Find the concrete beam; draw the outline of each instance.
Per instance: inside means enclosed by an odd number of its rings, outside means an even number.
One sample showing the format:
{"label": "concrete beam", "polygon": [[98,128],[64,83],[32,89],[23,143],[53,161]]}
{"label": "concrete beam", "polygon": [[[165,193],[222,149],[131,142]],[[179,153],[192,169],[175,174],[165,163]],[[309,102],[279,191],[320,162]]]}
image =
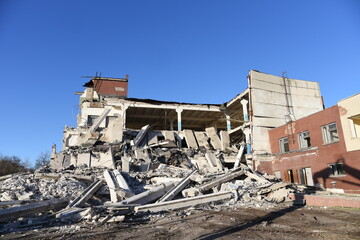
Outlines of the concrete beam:
{"label": "concrete beam", "polygon": [[146,108],[163,109],[171,109],[175,110],[180,107],[184,110],[197,111],[205,111],[216,112],[220,112],[222,111],[218,108],[221,106],[205,105],[197,105],[177,104],[176,103],[172,104],[162,104],[156,105],[148,103],[142,103],[134,101],[122,100],[124,103],[128,103],[130,107]]}
{"label": "concrete beam", "polygon": [[95,192],[102,186],[102,182],[100,180],[96,180],[77,197],[67,206],[67,208],[74,207],[82,207],[88,199],[92,197]]}
{"label": "concrete beam", "polygon": [[110,196],[111,202],[115,203],[119,201],[118,195],[117,195],[116,191],[117,187],[117,183],[115,181],[114,177],[110,171],[106,170],[104,172],[104,177],[108,186],[110,192]]}
{"label": "concrete beam", "polygon": [[126,199],[118,203],[110,203],[106,204],[106,206],[111,207],[119,207],[130,204],[145,204],[154,201],[158,199],[171,189],[171,188],[175,186],[175,184],[173,183],[165,183],[167,184],[162,184],[149,190]]}
{"label": "concrete beam", "polygon": [[207,203],[211,202],[227,200],[232,198],[232,193],[230,192],[219,192],[217,193],[209,194],[195,197],[175,200],[158,203],[151,204],[140,206],[138,206],[134,208],[135,212],[145,212],[149,211],[152,212],[165,211],[183,208],[187,208],[195,205]]}
{"label": "concrete beam", "polygon": [[192,175],[198,171],[196,170],[194,170],[189,174],[177,184],[164,195],[156,202],[162,202],[171,200],[190,183]]}
{"label": "concrete beam", "polygon": [[236,157],[233,169],[238,168],[240,165],[241,159],[242,159],[245,147],[245,144],[241,144],[241,145]]}
{"label": "concrete beam", "polygon": [[232,173],[228,173],[209,182],[197,187],[198,190],[203,193],[213,188],[214,187],[218,186],[223,183],[230,181],[240,176],[244,175],[244,171],[243,170],[239,170]]}
{"label": "concrete beam", "polygon": [[27,216],[29,215],[34,216],[35,213],[39,213],[47,211],[51,209],[55,209],[63,207],[68,203],[69,199],[65,198],[63,199],[53,199],[24,205],[5,209],[0,210],[0,222],[7,222],[17,218]]}
{"label": "concrete beam", "polygon": [[122,175],[118,170],[113,170],[113,174],[115,175],[115,178],[119,187],[125,191],[126,195],[126,197],[130,197],[134,195],[133,191],[130,188],[127,183],[125,179]]}
{"label": "concrete beam", "polygon": [[99,117],[98,117],[89,130],[90,133],[91,131],[91,133],[96,131],[96,130],[100,125],[110,111],[112,109],[108,108],[105,108],[104,110]]}

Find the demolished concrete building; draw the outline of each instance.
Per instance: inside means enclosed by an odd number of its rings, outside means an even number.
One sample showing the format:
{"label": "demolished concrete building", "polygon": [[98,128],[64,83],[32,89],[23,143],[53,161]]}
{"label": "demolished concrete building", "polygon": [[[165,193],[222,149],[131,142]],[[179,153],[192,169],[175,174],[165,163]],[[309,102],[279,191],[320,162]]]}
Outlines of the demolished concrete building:
{"label": "demolished concrete building", "polygon": [[[323,102],[318,82],[290,79],[284,73],[282,77],[251,70],[247,78],[248,86],[245,90],[229,101],[222,104],[196,104],[131,98],[127,97],[128,78],[113,78],[95,77],[85,84],[85,91],[78,93],[80,97],[80,112],[78,116],[76,128],[65,126],[62,150],[58,154],[54,148],[50,166],[55,169],[65,168],[71,165],[77,166],[84,165],[95,167],[118,168],[128,168],[127,162],[132,160],[126,153],[126,144],[140,148],[135,153],[135,157],[149,165],[153,160],[141,147],[162,146],[193,149],[197,151],[202,150],[202,157],[191,155],[192,159],[198,157],[198,164],[205,159],[208,166],[215,168],[221,165],[239,165],[241,161],[256,171],[261,162],[272,161],[268,131],[274,128],[324,109]],[[212,156],[207,150],[216,150],[216,156]]]}

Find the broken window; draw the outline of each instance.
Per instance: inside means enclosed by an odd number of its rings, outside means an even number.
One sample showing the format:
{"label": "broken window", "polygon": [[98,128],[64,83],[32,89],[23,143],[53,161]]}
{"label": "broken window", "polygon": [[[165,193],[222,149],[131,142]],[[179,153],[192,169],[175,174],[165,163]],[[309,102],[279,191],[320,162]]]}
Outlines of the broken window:
{"label": "broken window", "polygon": [[338,176],[345,175],[344,164],[342,163],[335,163],[333,164],[329,164],[329,167],[330,175],[334,176]]}
{"label": "broken window", "polygon": [[96,120],[99,116],[92,115],[88,115],[88,119],[87,122],[88,126],[92,126],[95,122]]}
{"label": "broken window", "polygon": [[306,132],[302,132],[298,134],[299,144],[300,149],[308,148],[311,147],[310,136],[309,131],[304,131]]}
{"label": "broken window", "polygon": [[280,151],[282,153],[289,152],[289,142],[288,137],[283,138],[279,139]]}
{"label": "broken window", "polygon": [[332,123],[322,126],[322,132],[323,140],[324,144],[328,144],[336,142],[340,141],[339,140],[338,132],[337,130],[336,123]]}

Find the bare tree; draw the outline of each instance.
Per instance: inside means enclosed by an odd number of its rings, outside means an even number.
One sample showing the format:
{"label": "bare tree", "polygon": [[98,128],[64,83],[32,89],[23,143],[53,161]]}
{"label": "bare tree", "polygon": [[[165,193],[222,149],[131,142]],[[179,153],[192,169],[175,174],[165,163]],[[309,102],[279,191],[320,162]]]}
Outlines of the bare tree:
{"label": "bare tree", "polygon": [[49,151],[44,151],[46,152],[41,152],[35,161],[35,169],[37,169],[44,166],[49,164],[50,162],[50,155]]}
{"label": "bare tree", "polygon": [[0,172],[0,176],[16,173],[21,172],[26,172],[30,170],[19,157],[15,156],[8,156],[0,154],[0,167],[1,165]]}

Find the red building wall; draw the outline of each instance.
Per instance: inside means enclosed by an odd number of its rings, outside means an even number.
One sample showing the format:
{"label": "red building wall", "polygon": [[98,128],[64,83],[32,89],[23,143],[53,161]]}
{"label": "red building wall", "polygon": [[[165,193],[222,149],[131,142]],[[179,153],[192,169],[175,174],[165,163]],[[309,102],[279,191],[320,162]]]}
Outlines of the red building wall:
{"label": "red building wall", "polygon": [[[271,146],[272,154],[274,154],[274,159],[272,162],[272,175],[276,171],[280,171],[281,176],[284,180],[288,180],[287,171],[291,169],[295,172],[294,180],[299,183],[300,179],[298,174],[299,169],[310,167],[312,171],[314,184],[320,183],[326,188],[340,188],[348,191],[353,190],[360,190],[360,179],[359,171],[360,151],[346,152],[346,148],[340,121],[338,106],[334,106],[324,110],[293,122],[279,127],[269,131],[269,135]],[[327,124],[336,122],[339,139],[337,143],[324,144],[321,127]],[[298,136],[297,134],[305,131],[309,131],[310,135],[311,147],[304,150],[300,150]],[[334,176],[330,175],[329,165],[337,162],[344,163],[345,175]],[[280,148],[279,139],[285,137],[289,137],[289,152],[285,153],[280,153]],[[269,169],[269,166],[264,166],[265,169]]]}
{"label": "red building wall", "polygon": [[95,79],[93,80],[94,84],[94,87],[97,93],[101,94],[99,95],[116,96],[127,97],[128,91],[128,82],[126,81],[107,80],[101,79],[102,80]]}

